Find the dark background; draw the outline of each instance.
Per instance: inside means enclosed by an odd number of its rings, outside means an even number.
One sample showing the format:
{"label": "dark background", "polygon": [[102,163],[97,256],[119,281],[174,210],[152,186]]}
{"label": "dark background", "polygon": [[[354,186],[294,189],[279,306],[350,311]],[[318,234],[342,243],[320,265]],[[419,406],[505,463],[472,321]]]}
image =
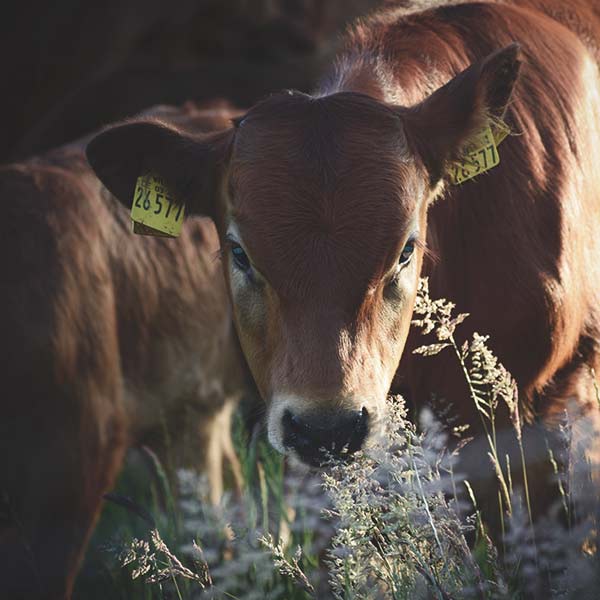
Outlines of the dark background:
{"label": "dark background", "polygon": [[289,87],[309,92],[334,54],[341,33],[348,22],[382,4],[384,0],[79,0],[13,2],[3,5],[0,22],[0,55],[3,89],[0,99],[0,162],[22,159],[76,138],[108,123],[159,103],[180,104],[188,100],[202,101],[223,98],[240,107],[247,107],[270,92]]}

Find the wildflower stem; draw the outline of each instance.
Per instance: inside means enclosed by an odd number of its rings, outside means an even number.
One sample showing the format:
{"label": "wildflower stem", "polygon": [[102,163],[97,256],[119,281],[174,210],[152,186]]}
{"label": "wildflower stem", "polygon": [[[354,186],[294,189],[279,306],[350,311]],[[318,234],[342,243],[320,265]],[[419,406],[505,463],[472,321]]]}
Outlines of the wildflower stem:
{"label": "wildflower stem", "polygon": [[418,487],[423,501],[425,510],[429,520],[433,533],[436,543],[440,552],[440,556],[444,555],[443,549],[438,535],[437,529],[434,522],[429,506],[426,495],[424,492],[419,473],[414,457],[411,446],[409,444],[409,450],[414,471],[417,482]]}
{"label": "wildflower stem", "polygon": [[[473,384],[472,379],[461,352],[457,344],[453,334],[449,335],[449,341],[462,369],[472,399],[476,407],[491,453],[492,461],[503,493],[508,513],[512,515],[512,508],[504,475],[500,467],[500,463],[498,459],[495,432],[495,427],[493,430],[493,438],[483,416],[479,404],[480,401]],[[486,414],[491,422],[493,428],[493,417]],[[490,413],[493,415],[492,407],[490,406]]]}

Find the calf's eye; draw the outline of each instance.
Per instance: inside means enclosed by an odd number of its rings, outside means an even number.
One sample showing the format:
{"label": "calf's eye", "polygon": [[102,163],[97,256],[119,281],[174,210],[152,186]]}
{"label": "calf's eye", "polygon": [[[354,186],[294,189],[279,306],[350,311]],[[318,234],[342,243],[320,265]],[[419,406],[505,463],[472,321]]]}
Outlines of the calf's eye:
{"label": "calf's eye", "polygon": [[409,240],[405,245],[400,255],[399,262],[401,265],[407,263],[410,259],[413,253],[415,248],[415,244],[414,240]]}
{"label": "calf's eye", "polygon": [[242,272],[248,273],[251,269],[251,265],[248,257],[243,248],[238,244],[232,241],[231,246],[231,252],[234,263]]}

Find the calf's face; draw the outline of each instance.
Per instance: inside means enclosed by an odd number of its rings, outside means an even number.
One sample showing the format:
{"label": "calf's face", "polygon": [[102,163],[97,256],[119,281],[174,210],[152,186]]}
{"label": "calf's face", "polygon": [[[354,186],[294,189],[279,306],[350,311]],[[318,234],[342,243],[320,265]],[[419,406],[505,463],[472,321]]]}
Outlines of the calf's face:
{"label": "calf's face", "polygon": [[238,123],[231,149],[225,201],[224,233],[229,284],[240,341],[255,378],[268,404],[268,427],[270,442],[280,450],[294,451],[305,462],[316,464],[324,457],[320,447],[335,452],[358,450],[383,415],[385,398],[400,357],[408,329],[421,258],[421,232],[424,227],[427,190],[410,155],[400,119],[391,110],[366,97],[346,93],[317,99],[298,94],[275,96],[253,109]]}
{"label": "calf's face", "polygon": [[96,137],[88,146],[88,159],[103,183],[129,207],[137,177],[147,171],[162,176],[178,200],[186,203],[187,211],[212,216],[219,230],[235,323],[244,354],[267,406],[269,440],[276,448],[312,465],[320,465],[330,455],[350,454],[364,446],[377,431],[385,413],[385,399],[405,345],[425,246],[427,207],[440,188],[447,162],[457,157],[465,142],[491,118],[502,116],[519,69],[518,50],[514,45],[475,64],[415,108],[389,106],[362,94],[343,92],[322,97],[293,93],[276,95],[255,106],[228,130],[206,136],[192,135],[149,120],[116,125]]}

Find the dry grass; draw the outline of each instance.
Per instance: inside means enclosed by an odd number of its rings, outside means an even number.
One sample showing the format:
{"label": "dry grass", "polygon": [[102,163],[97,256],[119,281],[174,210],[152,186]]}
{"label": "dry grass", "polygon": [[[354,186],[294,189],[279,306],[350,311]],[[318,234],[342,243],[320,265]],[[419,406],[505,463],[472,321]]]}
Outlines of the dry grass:
{"label": "dry grass", "polygon": [[[352,599],[485,598],[600,598],[600,566],[596,549],[597,497],[576,498],[568,486],[573,471],[589,473],[590,464],[564,466],[549,448],[547,460],[556,477],[557,505],[534,529],[516,384],[486,345],[487,337],[477,334],[460,346],[454,332],[467,315],[453,316],[454,306],[444,300],[432,300],[423,280],[415,310],[415,324],[437,339],[417,352],[426,355],[452,351],[462,369],[484,433],[491,473],[499,485],[498,507],[504,532],[498,549],[487,534],[486,517],[480,510],[472,486],[455,472],[456,455],[448,450],[447,434],[430,411],[422,412],[419,428],[407,420],[401,398],[391,398],[387,430],[369,451],[360,453],[352,463],[334,464],[320,476],[293,475],[259,435],[247,440],[240,426],[235,430],[247,488],[241,503],[227,499],[216,511],[198,501],[202,481],[192,472],[179,472],[180,489],[177,513],[162,521],[172,551],[160,535],[161,525],[127,542],[118,554],[123,567],[142,584],[126,598],[327,598]],[[498,448],[496,413],[500,405],[508,408],[519,447],[520,465],[512,465]],[[522,472],[523,489],[514,486],[515,468]],[[573,506],[578,506],[578,519],[571,518]]]}

